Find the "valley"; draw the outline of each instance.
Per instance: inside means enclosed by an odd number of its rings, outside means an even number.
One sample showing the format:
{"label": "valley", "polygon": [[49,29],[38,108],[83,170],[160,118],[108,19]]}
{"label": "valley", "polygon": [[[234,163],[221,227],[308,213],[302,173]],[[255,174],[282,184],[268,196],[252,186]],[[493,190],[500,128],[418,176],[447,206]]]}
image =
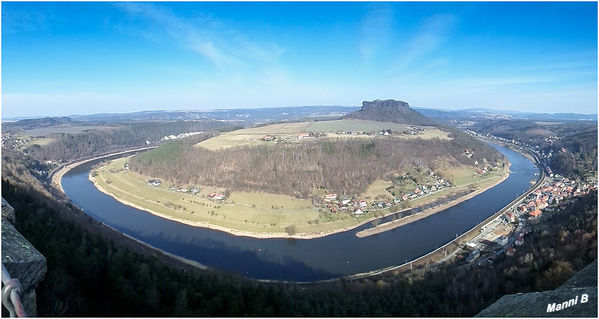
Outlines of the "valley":
{"label": "valley", "polygon": [[93,168],[89,178],[99,190],[126,204],[158,216],[194,226],[219,230],[236,235],[260,238],[317,238],[349,230],[373,221],[375,227],[378,219],[392,215],[406,223],[428,216],[468,199],[500,183],[509,176],[509,162],[483,144],[437,127],[356,119],[342,119],[313,122],[283,123],[225,132],[196,143],[194,138],[168,142],[151,151],[110,161]]}

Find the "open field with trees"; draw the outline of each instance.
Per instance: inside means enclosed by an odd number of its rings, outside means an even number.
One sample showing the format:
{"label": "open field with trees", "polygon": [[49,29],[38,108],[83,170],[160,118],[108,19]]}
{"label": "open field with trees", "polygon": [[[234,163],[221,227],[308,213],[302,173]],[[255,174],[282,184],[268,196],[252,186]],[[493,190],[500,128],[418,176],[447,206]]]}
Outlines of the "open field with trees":
{"label": "open field with trees", "polygon": [[[230,192],[226,200],[211,200],[208,194],[216,192],[229,193],[221,188],[198,186],[201,190],[195,194],[170,190],[173,185],[167,184],[156,187],[149,185],[146,181],[147,177],[123,169],[124,164],[129,158],[122,158],[113,161],[93,171],[92,178],[98,187],[116,198],[128,204],[151,211],[166,218],[182,221],[188,224],[244,233],[265,234],[265,237],[283,237],[294,234],[288,234],[291,229],[299,234],[316,233],[333,229],[358,225],[358,221],[350,215],[323,216],[309,200],[295,198],[287,195],[251,192]],[[187,190],[192,187],[188,185]]]}
{"label": "open field with trees", "polygon": [[247,128],[225,133],[208,140],[203,141],[197,144],[200,147],[211,150],[216,150],[239,146],[245,146],[264,145],[266,142],[260,140],[260,138],[266,135],[270,135],[278,139],[291,140],[300,132],[303,132],[311,124],[307,122],[300,123],[284,123],[258,127],[252,128]]}
{"label": "open field with trees", "polygon": [[[149,151],[128,158],[126,170],[121,160],[98,169],[94,179],[101,190],[128,204],[150,211],[158,215],[193,225],[214,228],[235,233],[260,237],[317,237],[349,229],[382,216],[420,205],[433,204],[438,200],[491,185],[505,175],[505,158],[490,146],[459,132],[445,132],[433,127],[420,128],[419,136],[435,130],[448,134],[448,139],[396,138],[389,136],[380,136],[379,131],[404,129],[417,130],[415,126],[353,119],[349,120],[277,124],[229,132],[198,142],[198,138],[171,141]],[[348,133],[350,129],[365,137],[332,139],[320,137],[327,132]],[[298,132],[307,131],[314,125],[318,131],[304,134],[296,139]],[[151,186],[145,181],[160,180],[156,185]],[[136,185],[126,179],[134,179]]]}
{"label": "open field with trees", "polygon": [[[402,204],[384,208],[364,208],[364,214],[355,215],[352,210],[332,214],[320,199],[325,193],[321,190],[315,190],[311,196],[318,199],[316,203],[309,199],[301,199],[287,195],[263,192],[231,191],[226,188],[194,184],[174,184],[161,181],[159,185],[151,185],[150,181],[157,181],[156,177],[146,176],[125,169],[132,157],[127,157],[114,160],[93,169],[90,177],[99,189],[126,204],[149,211],[154,214],[191,225],[223,230],[234,234],[258,237],[286,237],[309,238],[318,237],[353,228],[379,217],[403,210],[424,205],[434,205],[436,201],[479,189],[484,189],[504,177],[504,170],[493,171],[484,176],[456,176],[465,182],[418,198],[402,202]],[[372,203],[376,200],[393,200],[394,181],[377,179],[362,193],[354,197]],[[464,169],[456,171],[461,174],[473,175],[473,166],[470,170]],[[216,200],[212,196],[217,193],[225,194],[225,198]],[[165,155],[178,154],[172,146]],[[181,145],[172,142],[170,146]]]}
{"label": "open field with trees", "polygon": [[[330,140],[313,139],[291,144],[275,145],[264,145],[232,147],[215,151],[200,147],[191,147],[188,142],[178,141],[164,144],[153,150],[134,156],[129,163],[131,170],[143,175],[159,177],[174,184],[196,184],[227,188],[232,191],[257,191],[282,194],[302,198],[310,198],[314,190],[321,189],[326,192],[349,196],[361,194],[378,178],[385,178],[390,172],[400,172],[414,168],[424,172],[441,170],[447,172],[466,166],[485,165],[484,160],[491,166],[496,165],[498,160],[503,160],[503,156],[491,147],[464,134],[455,134],[451,140],[397,139],[393,138],[345,139]],[[451,175],[444,178],[451,181]],[[467,157],[464,150],[470,152]]]}
{"label": "open field with trees", "polygon": [[294,123],[283,123],[243,129],[225,133],[211,139],[200,142],[198,146],[210,150],[217,150],[241,146],[273,145],[278,144],[296,144],[306,137],[298,134],[303,133],[308,133],[310,137],[327,138],[372,138],[379,135],[380,131],[389,130],[390,134],[384,138],[395,138],[412,139],[419,138],[425,140],[435,139],[450,140],[449,133],[432,126],[418,126],[385,122],[351,119]]}
{"label": "open field with trees", "polygon": [[34,139],[33,137],[29,143],[31,145],[36,145],[43,146],[48,144],[54,141],[55,139],[43,137],[35,137]]}
{"label": "open field with trees", "polygon": [[2,128],[4,145],[13,148],[22,150],[36,159],[42,161],[66,162],[86,156],[91,156],[129,148],[157,144],[165,136],[191,132],[206,132],[206,134],[195,136],[205,138],[213,136],[207,132],[225,131],[234,128],[238,128],[229,123],[203,120],[199,121],[148,122],[127,123],[110,126],[63,124],[51,127],[28,125],[26,120],[24,124],[13,123]]}

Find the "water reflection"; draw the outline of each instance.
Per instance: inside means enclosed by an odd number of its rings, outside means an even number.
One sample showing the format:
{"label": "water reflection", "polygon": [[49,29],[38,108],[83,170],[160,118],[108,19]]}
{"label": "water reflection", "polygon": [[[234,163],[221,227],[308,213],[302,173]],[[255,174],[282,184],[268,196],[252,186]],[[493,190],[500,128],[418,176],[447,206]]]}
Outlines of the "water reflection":
{"label": "water reflection", "polygon": [[[148,213],[125,205],[98,191],[88,179],[89,171],[94,162],[83,164],[73,169],[63,177],[62,185],[69,198],[91,216],[133,237],[165,251],[209,266],[240,274],[251,278],[266,279],[308,281],[332,278],[340,275],[364,272],[400,264],[425,254],[455,238],[456,234],[461,234],[478,224],[521,194],[530,186],[529,181],[535,179],[536,167],[528,160],[513,150],[493,145],[510,160],[512,173],[506,181],[474,198],[426,218],[378,235],[362,238],[354,236],[357,231],[371,227],[370,223],[353,230],[316,239],[258,239],[247,237],[238,237],[219,231],[194,227],[157,217]],[[392,215],[382,221],[391,220]]]}

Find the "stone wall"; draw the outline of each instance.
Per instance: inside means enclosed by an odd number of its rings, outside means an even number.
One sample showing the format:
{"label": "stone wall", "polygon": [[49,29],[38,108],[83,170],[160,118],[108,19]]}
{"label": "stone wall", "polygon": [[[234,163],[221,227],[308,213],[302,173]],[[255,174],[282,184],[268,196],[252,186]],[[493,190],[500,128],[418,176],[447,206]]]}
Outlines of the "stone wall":
{"label": "stone wall", "polygon": [[36,316],[36,300],[35,289],[44,277],[47,270],[47,265],[46,258],[26,239],[19,233],[13,225],[15,221],[15,212],[11,205],[2,198],[2,224],[1,229],[2,245],[1,249],[2,253],[2,262],[12,278],[18,279],[22,286],[22,290],[21,300],[28,316]]}

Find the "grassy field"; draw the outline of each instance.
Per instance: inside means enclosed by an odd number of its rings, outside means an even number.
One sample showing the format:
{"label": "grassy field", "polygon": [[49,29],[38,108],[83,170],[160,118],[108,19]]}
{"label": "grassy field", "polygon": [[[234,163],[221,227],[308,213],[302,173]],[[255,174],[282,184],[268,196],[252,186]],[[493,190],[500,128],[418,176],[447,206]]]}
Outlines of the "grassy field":
{"label": "grassy field", "polygon": [[322,214],[315,208],[309,200],[304,200],[284,195],[263,193],[231,192],[230,197],[223,201],[213,201],[208,198],[208,194],[215,191],[223,191],[209,187],[202,187],[200,192],[195,195],[170,190],[170,185],[166,184],[156,187],[151,186],[145,181],[150,178],[122,169],[128,158],[122,158],[110,162],[92,172],[92,178],[99,186],[118,198],[142,208],[156,212],[174,219],[178,219],[190,223],[206,223],[226,228],[255,233],[288,233],[287,227],[293,225],[296,233],[314,233],[352,226],[357,224],[358,220],[346,214],[340,214],[333,216]]}
{"label": "grassy field", "polygon": [[[198,146],[213,150],[223,149],[236,146],[275,145],[276,141],[266,142],[259,139],[267,135],[273,136],[287,143],[297,143],[301,141],[295,137],[302,132],[325,134],[329,138],[367,138],[378,137],[378,132],[382,130],[390,129],[393,133],[390,138],[404,138],[409,139],[414,138],[431,139],[435,138],[449,140],[448,132],[443,131],[433,127],[417,127],[424,130],[415,135],[403,134],[399,133],[403,131],[408,131],[415,127],[408,125],[373,121],[344,119],[346,120],[321,121],[317,122],[285,123],[276,124],[260,127],[243,129],[225,133],[197,144]],[[349,131],[358,132],[375,133],[375,135],[358,134],[360,135],[335,134],[338,131]]]}
{"label": "grassy field", "polygon": [[[353,227],[376,216],[380,216],[398,210],[397,207],[368,213],[355,217],[345,213],[331,214],[327,210],[315,208],[310,200],[300,199],[284,195],[255,192],[231,192],[227,199],[220,201],[211,201],[207,195],[214,192],[222,193],[226,190],[199,185],[171,185],[167,183],[157,187],[150,186],[146,181],[154,177],[143,176],[123,169],[128,157],[112,161],[92,170],[91,177],[97,186],[124,202],[142,209],[146,209],[164,217],[194,225],[210,227],[210,225],[247,234],[277,234],[277,237],[285,237],[292,233],[298,237],[312,237]],[[502,176],[500,171],[493,172],[485,176],[473,176],[473,169],[456,170],[456,177],[459,183],[456,187],[410,201],[408,206],[415,207],[432,202],[441,197],[464,189],[473,185],[480,188],[492,183]],[[386,188],[393,184],[389,181],[378,179],[359,197],[369,200],[374,200],[378,197],[393,198]],[[195,194],[172,191],[171,186],[182,187],[201,186],[201,191]]]}
{"label": "grassy field", "polygon": [[390,129],[394,132],[407,130],[412,126],[387,122],[383,122],[363,120],[343,119],[345,120],[321,121],[311,123],[306,130],[309,132],[319,132],[323,133],[330,132],[334,132],[339,130],[344,131],[353,131],[376,132],[386,129]]}
{"label": "grassy field", "polygon": [[[435,199],[454,193],[458,192],[470,187],[477,189],[483,188],[493,183],[504,175],[504,171],[500,169],[496,171],[492,171],[484,175],[478,175],[474,174],[477,168],[470,166],[459,168],[444,173],[451,176],[450,180],[453,186],[426,196],[417,198],[409,201],[410,207],[416,207],[430,202]],[[388,199],[392,199],[395,197],[386,189],[394,185],[391,181],[387,181],[378,179],[371,184],[362,196],[367,200]],[[411,192],[415,187],[415,183],[413,187],[408,187],[407,192]]]}
{"label": "grassy field", "polygon": [[273,142],[268,142],[260,141],[259,138],[266,135],[271,135],[283,139],[293,140],[294,136],[301,132],[305,132],[305,129],[311,124],[307,122],[300,123],[287,123],[277,124],[254,128],[243,129],[225,133],[210,139],[201,142],[196,145],[212,150],[223,149],[231,147],[247,145],[251,146],[255,145],[274,144]]}
{"label": "grassy field", "polygon": [[500,168],[496,171],[491,171],[483,175],[478,175],[473,173],[478,169],[472,166],[465,166],[460,168],[456,168],[449,170],[442,171],[442,174],[452,181],[452,183],[458,186],[463,185],[476,183],[489,177],[496,176],[500,176],[503,174],[503,170]]}
{"label": "grassy field", "polygon": [[50,134],[63,133],[68,133],[72,134],[79,133],[84,131],[93,130],[113,130],[119,127],[111,126],[93,126],[83,125],[79,126],[73,125],[64,126],[50,127],[39,128],[24,130],[24,134],[31,136],[45,136]]}
{"label": "grassy field", "polygon": [[393,183],[390,181],[386,181],[381,179],[377,179],[369,186],[363,195],[366,200],[373,200],[378,197],[382,197],[388,199],[393,199],[392,194],[387,191],[387,188],[393,186]]}
{"label": "grassy field", "polygon": [[42,146],[46,145],[55,140],[56,139],[48,138],[32,138],[30,142],[28,143],[31,145],[38,145]]}

